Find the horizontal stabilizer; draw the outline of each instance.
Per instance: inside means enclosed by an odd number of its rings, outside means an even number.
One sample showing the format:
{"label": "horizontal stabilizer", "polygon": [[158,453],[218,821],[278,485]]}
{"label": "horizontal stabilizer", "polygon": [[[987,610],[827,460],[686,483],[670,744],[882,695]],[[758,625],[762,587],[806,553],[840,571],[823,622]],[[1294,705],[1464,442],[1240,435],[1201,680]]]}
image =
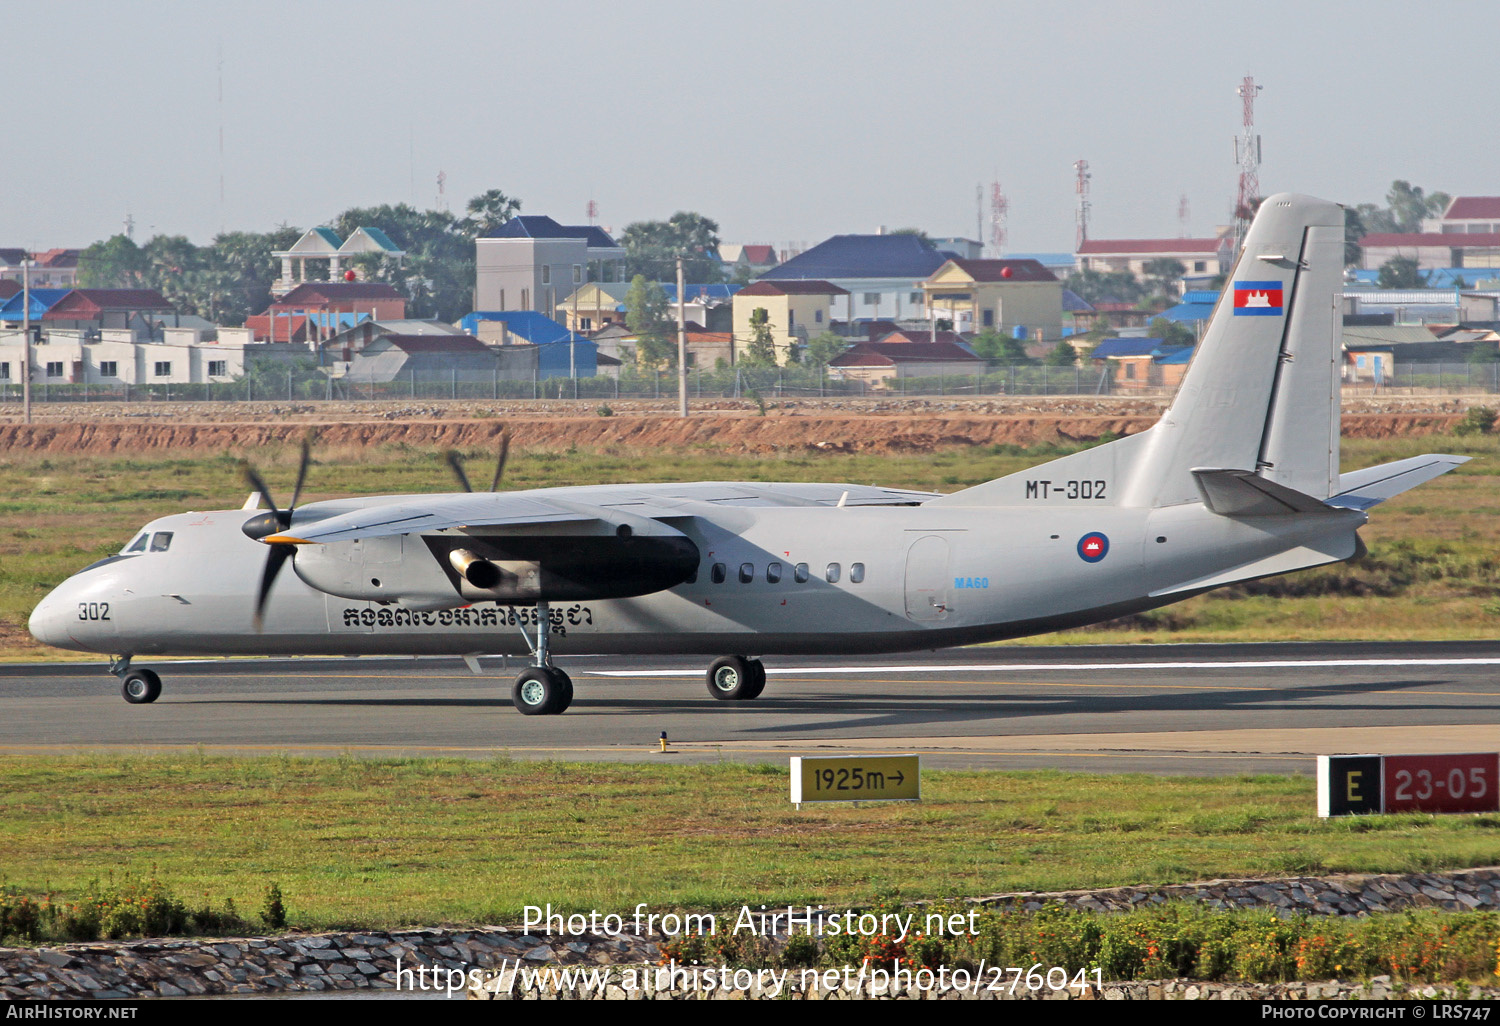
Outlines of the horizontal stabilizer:
{"label": "horizontal stabilizer", "polygon": [[1216,514],[1233,517],[1276,516],[1303,513],[1328,513],[1333,511],[1323,501],[1262,477],[1249,470],[1196,468],[1191,471],[1206,507]]}
{"label": "horizontal stabilizer", "polygon": [[1443,474],[1468,461],[1469,457],[1440,454],[1429,454],[1364,469],[1341,475],[1338,483],[1339,493],[1327,500],[1329,505],[1349,509],[1366,510],[1394,496]]}

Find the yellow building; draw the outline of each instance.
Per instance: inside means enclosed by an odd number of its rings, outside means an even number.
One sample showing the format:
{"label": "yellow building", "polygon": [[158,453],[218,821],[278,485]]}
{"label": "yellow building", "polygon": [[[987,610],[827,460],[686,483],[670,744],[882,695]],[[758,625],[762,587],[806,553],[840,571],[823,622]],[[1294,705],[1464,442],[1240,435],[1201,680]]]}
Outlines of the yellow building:
{"label": "yellow building", "polygon": [[930,313],[938,319],[951,321],[955,332],[997,331],[1008,334],[1023,326],[1028,337],[1035,338],[1040,330],[1044,339],[1055,339],[1061,337],[1062,317],[1062,283],[1036,259],[963,259],[955,258],[948,260],[921,284]]}
{"label": "yellow building", "polygon": [[822,280],[761,280],[741,289],[733,298],[733,332],[739,353],[744,353],[753,335],[751,319],[757,309],[765,309],[779,364],[785,364],[791,348],[831,329],[834,298],[849,295],[845,289]]}

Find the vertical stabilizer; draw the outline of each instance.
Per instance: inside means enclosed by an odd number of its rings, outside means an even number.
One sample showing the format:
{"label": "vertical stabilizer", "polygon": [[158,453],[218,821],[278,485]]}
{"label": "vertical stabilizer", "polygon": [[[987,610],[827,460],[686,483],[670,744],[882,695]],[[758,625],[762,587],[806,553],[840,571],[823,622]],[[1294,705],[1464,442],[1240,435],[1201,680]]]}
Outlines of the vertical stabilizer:
{"label": "vertical stabilizer", "polygon": [[1279,194],[1264,200],[1207,330],[1174,401],[1154,428],[1132,472],[1125,503],[1153,507],[1200,500],[1192,470],[1202,468],[1248,470],[1292,489],[1323,499],[1335,492],[1338,464],[1338,423],[1339,293],[1343,267],[1343,209],[1334,203],[1292,194]]}

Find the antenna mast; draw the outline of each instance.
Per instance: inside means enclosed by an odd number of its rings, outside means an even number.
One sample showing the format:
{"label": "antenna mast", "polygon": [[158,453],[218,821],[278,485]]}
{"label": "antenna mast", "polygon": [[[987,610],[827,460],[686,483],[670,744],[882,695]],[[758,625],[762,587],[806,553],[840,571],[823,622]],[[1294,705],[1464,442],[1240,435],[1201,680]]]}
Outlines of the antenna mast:
{"label": "antenna mast", "polygon": [[1247,74],[1236,91],[1242,99],[1242,134],[1235,139],[1235,157],[1239,167],[1238,190],[1234,210],[1236,250],[1242,242],[1250,221],[1254,215],[1254,207],[1260,198],[1259,169],[1261,161],[1261,137],[1254,132],[1254,99],[1262,87],[1255,84],[1252,77]]}
{"label": "antenna mast", "polygon": [[997,177],[992,183],[991,194],[991,218],[990,241],[995,257],[1003,257],[1007,241],[1008,200]]}
{"label": "antenna mast", "polygon": [[1088,161],[1081,159],[1072,164],[1076,174],[1075,189],[1077,198],[1075,251],[1080,249],[1088,237],[1087,232],[1091,206],[1088,199],[1090,175]]}

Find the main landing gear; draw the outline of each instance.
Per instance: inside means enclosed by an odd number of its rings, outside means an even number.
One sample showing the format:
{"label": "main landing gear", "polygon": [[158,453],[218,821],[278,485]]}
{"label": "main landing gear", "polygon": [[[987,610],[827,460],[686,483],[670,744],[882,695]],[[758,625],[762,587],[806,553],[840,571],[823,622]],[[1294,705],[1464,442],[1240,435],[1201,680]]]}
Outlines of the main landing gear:
{"label": "main landing gear", "polygon": [[755,699],[763,692],[766,682],[766,674],[764,666],[760,660],[741,656],[726,656],[715,661],[708,670],[706,677],[709,693],[716,699],[724,701],[746,701]]}
{"label": "main landing gear", "polygon": [[148,704],[154,702],[161,694],[161,681],[159,675],[149,669],[130,669],[131,657],[127,655],[111,661],[110,672],[122,679],[121,692],[125,701],[131,704]]}
{"label": "main landing gear", "polygon": [[519,627],[535,659],[535,665],[530,666],[517,678],[512,691],[513,703],[518,711],[525,715],[556,715],[566,710],[571,703],[574,693],[572,681],[566,673],[552,665],[548,643],[550,627],[548,602],[537,602],[537,619],[535,644],[527,634],[525,624]]}

